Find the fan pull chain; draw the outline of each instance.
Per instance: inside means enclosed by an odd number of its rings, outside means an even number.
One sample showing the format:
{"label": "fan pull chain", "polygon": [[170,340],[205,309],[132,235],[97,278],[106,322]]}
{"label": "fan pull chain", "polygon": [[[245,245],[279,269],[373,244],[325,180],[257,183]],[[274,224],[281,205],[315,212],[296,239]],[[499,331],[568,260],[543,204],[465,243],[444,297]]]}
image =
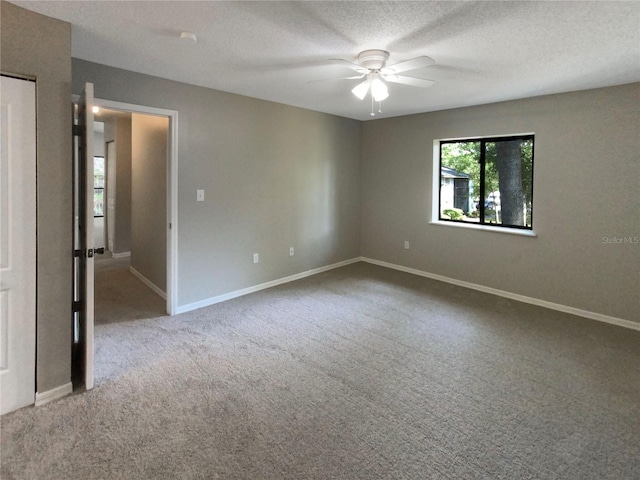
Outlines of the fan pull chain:
{"label": "fan pull chain", "polygon": [[378,109],[378,113],[382,114],[380,113],[382,113],[381,106],[382,101],[380,101],[379,104]]}
{"label": "fan pull chain", "polygon": [[371,96],[371,111],[370,116],[375,116],[374,109],[374,98],[372,93]]}

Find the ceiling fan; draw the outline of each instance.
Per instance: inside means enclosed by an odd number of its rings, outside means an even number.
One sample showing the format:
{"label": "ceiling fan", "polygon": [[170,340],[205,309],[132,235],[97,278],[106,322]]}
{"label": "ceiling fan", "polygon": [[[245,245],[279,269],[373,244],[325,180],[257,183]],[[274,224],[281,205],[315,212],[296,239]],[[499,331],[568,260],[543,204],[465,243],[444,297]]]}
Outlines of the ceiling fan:
{"label": "ceiling fan", "polygon": [[352,89],[352,93],[362,101],[370,91],[371,95],[372,107],[371,116],[375,116],[374,109],[374,101],[379,103],[378,113],[381,113],[381,102],[389,96],[388,89],[385,82],[397,83],[422,88],[426,88],[434,84],[433,80],[422,79],[398,74],[426,67],[435,64],[434,60],[426,55],[392,65],[386,67],[386,63],[389,58],[389,52],[383,50],[373,49],[361,52],[358,56],[358,64],[342,59],[330,59],[331,62],[342,65],[359,73],[359,75],[339,78],[337,80],[365,79]]}

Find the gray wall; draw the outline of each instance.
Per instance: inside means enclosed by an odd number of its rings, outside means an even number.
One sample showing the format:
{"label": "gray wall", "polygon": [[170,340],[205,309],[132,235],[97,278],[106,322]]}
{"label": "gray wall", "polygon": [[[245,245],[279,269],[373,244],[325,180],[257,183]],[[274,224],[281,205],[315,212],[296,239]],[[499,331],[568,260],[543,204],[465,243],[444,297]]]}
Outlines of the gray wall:
{"label": "gray wall", "polygon": [[[624,319],[638,321],[639,299],[640,245],[603,243],[603,237],[640,237],[640,164],[637,157],[640,140],[640,83],[624,86],[549,96],[368,122],[363,127],[362,212],[362,255],[368,257],[502,290]],[[431,225],[433,144],[436,139],[521,133],[535,132],[534,195],[534,228],[537,238]],[[403,250],[403,240],[411,241],[411,250]]]}
{"label": "gray wall", "polygon": [[169,123],[168,118],[134,113],[131,120],[132,158],[132,173],[131,182],[132,186],[131,221],[131,266],[160,289],[166,293],[167,213],[166,197],[167,165],[167,144]]}
{"label": "gray wall", "polygon": [[43,392],[70,382],[72,325],[71,319],[72,283],[71,257],[72,251],[72,147],[70,130],[72,122],[71,97],[71,29],[69,24],[25,10],[8,3],[0,2],[0,26],[0,69],[5,73],[28,75],[37,78],[37,256],[37,392]]}
{"label": "gray wall", "polygon": [[131,206],[132,184],[132,163],[131,114],[122,112],[110,115],[105,121],[105,142],[114,141],[116,161],[116,176],[115,225],[113,253],[127,253],[131,251]]}
{"label": "gray wall", "polygon": [[[178,234],[178,307],[261,283],[355,257],[360,255],[360,190],[361,122],[157,78],[74,59],[73,64],[73,92],[80,92],[85,81],[94,83],[97,98],[179,111]],[[196,189],[205,189],[205,202],[196,202]],[[260,253],[260,264],[252,264],[253,252]],[[296,247],[296,256],[288,257],[289,246]]]}
{"label": "gray wall", "polygon": [[104,132],[99,132],[95,131],[94,134],[94,156],[100,156],[105,157],[105,149]]}

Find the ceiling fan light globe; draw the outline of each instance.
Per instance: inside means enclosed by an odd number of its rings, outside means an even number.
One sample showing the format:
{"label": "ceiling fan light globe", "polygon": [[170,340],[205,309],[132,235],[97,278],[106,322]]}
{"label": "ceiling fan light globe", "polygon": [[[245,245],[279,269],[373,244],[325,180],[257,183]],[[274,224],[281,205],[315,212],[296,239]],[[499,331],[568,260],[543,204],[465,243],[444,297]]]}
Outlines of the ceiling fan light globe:
{"label": "ceiling fan light globe", "polygon": [[352,93],[358,98],[361,100],[363,100],[367,94],[367,93],[369,89],[369,81],[365,80],[352,89]]}
{"label": "ceiling fan light globe", "polygon": [[381,79],[377,78],[372,81],[371,86],[371,91],[375,101],[380,102],[389,97],[388,90],[387,86]]}
{"label": "ceiling fan light globe", "polygon": [[380,102],[384,100],[389,96],[387,92],[386,94],[375,96],[374,95],[374,99],[376,102]]}
{"label": "ceiling fan light globe", "polygon": [[380,102],[384,100],[389,97],[389,96],[388,92],[384,91],[385,92],[381,92],[376,95],[373,95],[375,101]]}

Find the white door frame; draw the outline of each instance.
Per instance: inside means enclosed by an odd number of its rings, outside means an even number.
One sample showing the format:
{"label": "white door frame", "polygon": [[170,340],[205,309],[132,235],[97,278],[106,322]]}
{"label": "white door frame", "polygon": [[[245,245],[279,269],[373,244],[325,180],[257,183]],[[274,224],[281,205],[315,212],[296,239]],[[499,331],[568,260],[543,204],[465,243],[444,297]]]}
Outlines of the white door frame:
{"label": "white door frame", "polygon": [[166,310],[169,315],[175,315],[177,311],[177,289],[178,267],[177,257],[178,245],[178,125],[178,111],[138,105],[102,99],[94,98],[94,105],[105,109],[169,117],[167,180],[167,257],[166,261],[167,267],[167,282],[166,289],[167,303]]}

